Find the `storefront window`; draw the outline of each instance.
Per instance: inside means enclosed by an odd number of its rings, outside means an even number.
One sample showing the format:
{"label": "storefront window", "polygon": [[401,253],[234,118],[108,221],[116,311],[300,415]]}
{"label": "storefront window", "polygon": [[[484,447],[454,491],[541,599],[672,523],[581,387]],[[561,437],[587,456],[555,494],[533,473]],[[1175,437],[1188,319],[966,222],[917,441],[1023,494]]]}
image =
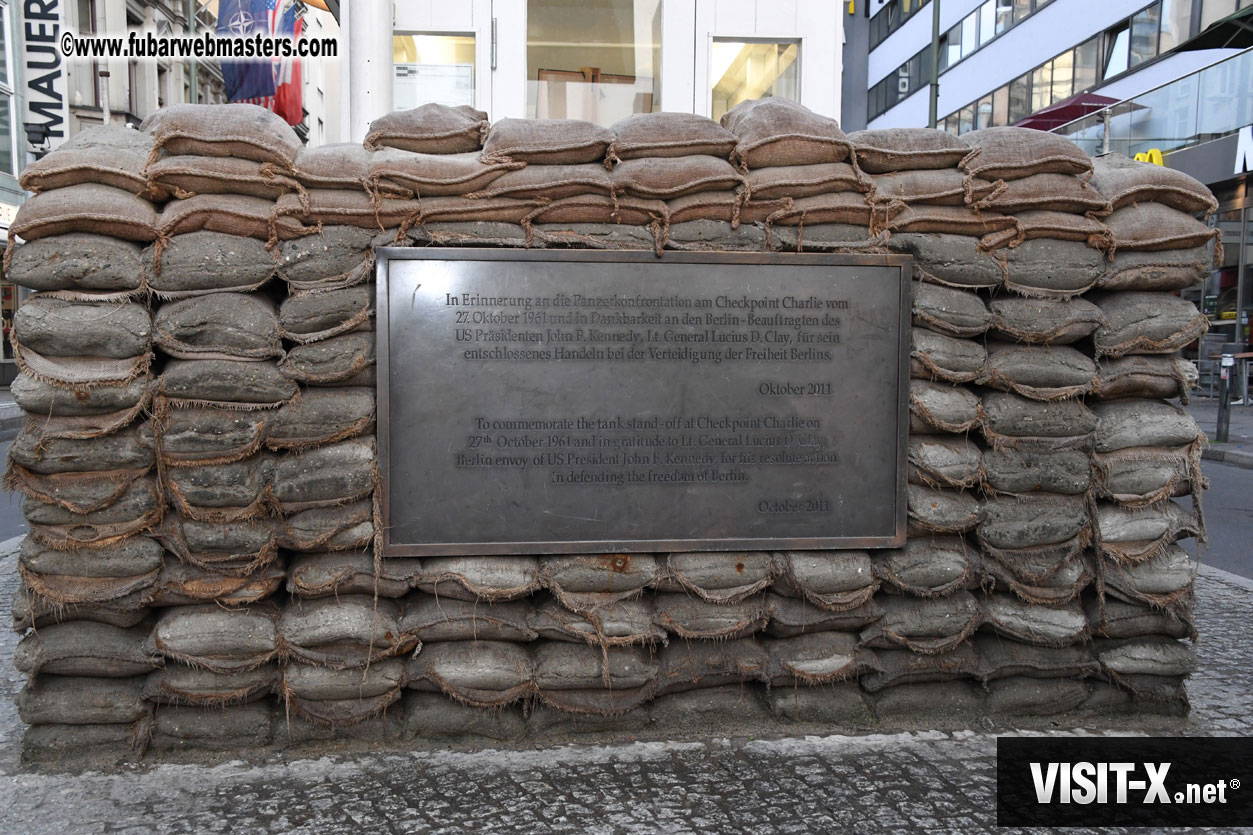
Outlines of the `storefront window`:
{"label": "storefront window", "polygon": [[451,106],[474,105],[475,38],[471,35],[427,35],[399,34],[393,36],[394,80],[394,106],[398,109],[409,109],[427,102],[432,102]]}
{"label": "storefront window", "polygon": [[1157,56],[1160,6],[1156,3],[1133,16],[1131,26],[1130,53],[1130,66],[1136,66]]}
{"label": "storefront window", "polygon": [[1165,53],[1181,44],[1189,38],[1193,4],[1192,0],[1162,0],[1161,9],[1161,31],[1159,49],[1159,53]]}
{"label": "storefront window", "polygon": [[661,0],[527,0],[527,105],[530,118],[560,118],[583,119],[607,126],[634,113],[659,111],[662,105],[660,83],[661,38]]}
{"label": "storefront window", "polygon": [[[712,117],[715,121],[740,102],[765,96],[780,97],[793,101],[799,101],[800,85],[799,43],[783,41],[758,42],[721,40],[716,39],[712,45],[711,61],[712,97]],[[909,78],[908,74],[894,81],[898,84],[903,80],[908,88]]]}

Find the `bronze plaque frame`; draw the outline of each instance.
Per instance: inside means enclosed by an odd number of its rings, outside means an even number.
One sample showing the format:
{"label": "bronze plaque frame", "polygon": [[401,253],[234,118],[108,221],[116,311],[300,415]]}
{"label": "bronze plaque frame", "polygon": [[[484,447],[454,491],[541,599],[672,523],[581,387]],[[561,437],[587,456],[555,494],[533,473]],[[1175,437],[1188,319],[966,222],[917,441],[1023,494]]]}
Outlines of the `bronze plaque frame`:
{"label": "bronze plaque frame", "polygon": [[[606,553],[867,548],[902,547],[906,536],[906,475],[912,259],[897,255],[851,255],[701,252],[666,252],[663,258],[641,251],[533,250],[503,250],[460,248],[384,248],[377,249],[377,422],[384,557],[566,553]],[[433,501],[442,502],[440,525],[447,514],[458,512],[447,504],[455,473],[453,449],[446,447],[452,473],[420,471],[423,475],[395,486],[392,481],[412,469],[410,460],[395,458],[426,443],[428,425],[410,426],[410,414],[399,415],[407,431],[405,443],[396,443],[392,432],[398,427],[394,407],[404,413],[409,404],[394,399],[393,370],[433,367],[453,356],[462,357],[469,352],[439,358],[439,351],[461,351],[464,347],[446,336],[442,345],[419,327],[413,341],[409,319],[400,319],[401,327],[393,327],[393,315],[417,318],[436,305],[418,306],[418,282],[407,298],[392,297],[392,275],[413,268],[453,285],[465,277],[458,274],[458,265],[478,265],[495,273],[511,287],[526,286],[527,281],[551,284],[555,279],[544,275],[546,269],[556,272],[570,271],[560,265],[584,265],[585,281],[593,283],[635,280],[645,284],[650,270],[679,272],[690,280],[693,268],[714,283],[728,281],[728,275],[750,276],[742,267],[754,268],[751,275],[765,277],[757,286],[786,293],[791,272],[795,281],[803,271],[812,286],[814,270],[795,271],[791,268],[819,268],[830,272],[832,283],[857,285],[896,309],[883,312],[875,323],[853,311],[848,315],[878,332],[861,349],[885,350],[881,379],[871,381],[894,391],[895,397],[872,414],[858,413],[863,420],[890,422],[891,427],[875,429],[885,440],[881,463],[872,470],[884,482],[878,491],[891,495],[858,496],[865,505],[841,507],[843,526],[860,510],[881,520],[879,529],[848,534],[833,527],[829,535],[788,536],[773,531],[767,536],[683,535],[684,531],[676,529],[669,535],[646,537],[533,536],[522,538],[496,536],[477,541],[470,537],[430,537],[436,541],[420,541],[426,537],[392,536],[398,525],[414,527],[403,518]],[[406,353],[400,366],[394,366],[393,339],[399,352],[411,352],[415,343],[432,348],[433,364],[417,363]],[[829,359],[833,395],[848,395],[850,390],[838,388],[839,362]],[[698,512],[725,510],[707,497],[696,505]],[[466,509],[462,522],[467,530],[475,529],[474,509]],[[779,505],[781,516],[799,518],[786,499]],[[508,391],[504,384],[501,398],[533,396],[535,392]],[[482,487],[502,487],[498,480],[488,483],[491,473],[483,474]],[[584,286],[559,285],[572,293],[593,291]],[[425,424],[437,424],[441,415],[424,415]],[[419,374],[404,377],[401,388],[423,376]],[[649,485],[648,490],[675,490],[675,486]],[[843,384],[857,386],[867,382],[864,377]],[[402,501],[397,501],[397,486],[406,491]],[[692,364],[689,369],[701,369],[695,374],[706,374],[705,367]],[[666,285],[682,289],[692,287],[691,283]],[[757,504],[757,512],[762,515],[767,501]],[[682,379],[677,384],[683,393],[688,388]],[[505,496],[505,504],[514,506],[518,502]],[[684,497],[693,491],[691,483],[684,488]],[[495,523],[499,517],[494,516],[479,523]],[[417,261],[415,268],[395,266]],[[860,447],[854,450],[854,458],[863,452]],[[738,525],[741,516],[728,519]],[[462,266],[461,273],[476,269]],[[831,514],[831,510],[813,512]]]}

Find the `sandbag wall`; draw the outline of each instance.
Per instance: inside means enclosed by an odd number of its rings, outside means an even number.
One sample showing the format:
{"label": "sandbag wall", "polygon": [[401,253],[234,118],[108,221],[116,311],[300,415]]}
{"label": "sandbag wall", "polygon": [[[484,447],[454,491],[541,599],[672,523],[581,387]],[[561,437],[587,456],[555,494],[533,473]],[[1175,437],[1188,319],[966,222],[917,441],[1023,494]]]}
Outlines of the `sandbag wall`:
{"label": "sandbag wall", "polygon": [[[21,374],[12,391],[29,420],[11,450],[7,485],[21,493],[31,532],[22,548],[14,625],[24,635],[15,661],[30,680],[18,703],[33,748],[76,750],[93,743],[234,748],[342,736],[387,740],[466,733],[505,739],[578,727],[618,728],[760,715],[861,727],[882,723],[946,724],[1064,712],[1176,712],[1187,707],[1182,681],[1192,667],[1191,566],[1176,540],[1203,532],[1199,516],[1173,500],[1200,490],[1199,430],[1177,404],[1193,382],[1177,351],[1203,333],[1205,319],[1173,293],[1207,276],[1216,233],[1195,217],[1215,208],[1203,186],[1173,171],[1120,158],[1091,160],[1065,139],[1032,131],[996,128],[959,137],[921,129],[843,134],[834,122],[778,99],[737,106],[720,124],[685,114],[634,115],[608,130],[580,122],[487,121],[477,110],[429,105],[376,120],[365,143],[306,149],[274,114],[248,105],[179,106],[160,112],[139,129],[90,129],[27,169],[22,185],[36,193],[18,213],[8,277],[35,291],[13,323]],[[902,252],[917,259],[911,351],[908,547],[900,550],[379,559],[374,440],[373,248],[380,245],[789,251]]]}

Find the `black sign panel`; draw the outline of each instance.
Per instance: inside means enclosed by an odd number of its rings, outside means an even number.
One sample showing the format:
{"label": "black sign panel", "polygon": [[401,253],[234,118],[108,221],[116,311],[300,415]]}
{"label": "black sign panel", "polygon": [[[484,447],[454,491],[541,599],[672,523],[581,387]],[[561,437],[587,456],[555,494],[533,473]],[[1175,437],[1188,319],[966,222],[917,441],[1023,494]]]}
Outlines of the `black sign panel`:
{"label": "black sign panel", "polygon": [[900,546],[906,533],[904,487],[910,261],[896,256],[848,256],[617,252],[386,249],[379,251],[378,300],[379,431],[385,553],[392,556],[475,554],[624,552]]}

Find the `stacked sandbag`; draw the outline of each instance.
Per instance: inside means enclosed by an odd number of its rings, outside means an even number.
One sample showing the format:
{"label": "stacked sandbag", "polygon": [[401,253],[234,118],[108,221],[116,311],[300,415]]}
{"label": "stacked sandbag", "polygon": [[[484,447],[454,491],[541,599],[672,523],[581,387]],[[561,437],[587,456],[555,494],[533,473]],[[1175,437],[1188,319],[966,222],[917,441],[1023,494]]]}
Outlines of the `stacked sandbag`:
{"label": "stacked sandbag", "polygon": [[143,648],[152,598],[163,563],[163,548],[150,535],[160,522],[164,507],[157,481],[152,427],[145,419],[152,397],[153,325],[146,303],[141,248],[157,239],[157,219],[143,170],[152,149],[151,137],[129,128],[89,128],[25,169],[21,182],[33,194],[12,222],[5,278],[32,291],[14,315],[10,337],[20,373],[10,390],[28,418],[11,445],[5,486],[19,494],[30,531],[20,549],[18,567],[21,583],[13,605],[14,627],[22,635],[14,663],[29,678],[18,698],[19,714],[42,746],[65,749],[100,744],[139,744],[147,732],[151,710],[140,696],[145,674],[157,664]]}

